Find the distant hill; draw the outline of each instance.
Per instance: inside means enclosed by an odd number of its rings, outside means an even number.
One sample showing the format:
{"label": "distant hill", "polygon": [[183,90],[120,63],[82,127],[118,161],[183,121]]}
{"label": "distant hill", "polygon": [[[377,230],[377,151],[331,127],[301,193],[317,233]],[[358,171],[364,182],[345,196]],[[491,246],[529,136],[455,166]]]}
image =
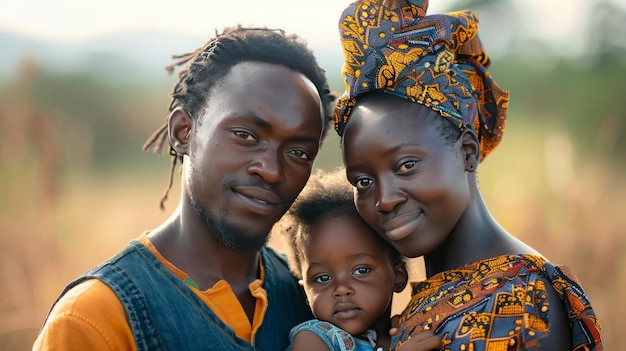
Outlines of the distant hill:
{"label": "distant hill", "polygon": [[76,41],[44,40],[15,33],[0,30],[0,77],[5,78],[10,77],[19,65],[20,60],[26,57],[35,61],[38,65],[57,70],[72,70],[81,69],[96,62],[103,64],[108,60],[110,65],[115,66],[129,65],[132,69],[144,73],[164,72],[163,67],[168,64],[173,53],[181,53],[202,44],[205,38],[146,31],[120,32]]}
{"label": "distant hill", "polygon": [[[118,32],[82,40],[71,41],[53,40],[45,40],[0,29],[0,81],[10,79],[18,71],[20,61],[26,57],[36,62],[39,66],[58,71],[91,70],[96,67],[105,74],[112,72],[123,75],[128,79],[146,76],[157,76],[162,77],[166,75],[164,67],[172,62],[171,55],[182,54],[200,46],[210,38],[202,36],[189,36],[163,32],[144,30]],[[329,77],[339,75],[342,61],[340,47],[312,46],[321,66],[327,70]]]}

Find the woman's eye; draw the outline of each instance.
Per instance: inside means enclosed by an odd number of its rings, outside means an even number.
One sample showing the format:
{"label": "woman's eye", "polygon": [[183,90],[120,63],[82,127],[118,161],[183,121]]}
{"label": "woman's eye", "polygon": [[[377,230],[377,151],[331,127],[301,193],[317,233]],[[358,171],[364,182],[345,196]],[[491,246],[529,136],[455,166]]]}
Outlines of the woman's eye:
{"label": "woman's eye", "polygon": [[413,168],[417,163],[417,161],[407,161],[402,164],[399,169],[400,172],[405,172]]}
{"label": "woman's eye", "polygon": [[355,269],[353,273],[355,275],[363,275],[368,273],[372,270],[370,268],[366,267],[359,267]]}
{"label": "woman's eye", "polygon": [[331,280],[331,277],[328,275],[321,275],[315,278],[314,277],[314,282],[321,283],[325,283]]}

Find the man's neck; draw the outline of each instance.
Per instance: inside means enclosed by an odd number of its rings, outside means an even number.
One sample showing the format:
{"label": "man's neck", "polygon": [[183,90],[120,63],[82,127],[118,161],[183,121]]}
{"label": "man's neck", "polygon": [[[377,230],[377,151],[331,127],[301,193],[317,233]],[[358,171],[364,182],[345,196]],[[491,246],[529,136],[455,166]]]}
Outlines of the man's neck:
{"label": "man's neck", "polygon": [[177,268],[184,272],[197,283],[201,290],[209,289],[219,281],[224,280],[229,283],[235,292],[247,289],[249,283],[259,278],[260,266],[260,251],[242,251],[228,247],[208,233],[197,230],[183,230],[180,224],[180,215],[176,213],[149,234],[148,238],[163,257]]}

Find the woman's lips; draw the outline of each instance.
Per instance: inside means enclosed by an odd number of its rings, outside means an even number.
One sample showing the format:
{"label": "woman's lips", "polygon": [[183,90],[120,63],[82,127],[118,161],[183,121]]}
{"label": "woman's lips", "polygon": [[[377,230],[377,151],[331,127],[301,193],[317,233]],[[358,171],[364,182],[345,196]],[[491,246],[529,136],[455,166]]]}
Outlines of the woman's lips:
{"label": "woman's lips", "polygon": [[383,224],[382,229],[384,234],[389,240],[394,241],[398,241],[404,239],[410,235],[414,232],[421,221],[424,217],[424,213],[420,211],[418,212],[413,212],[397,216]]}

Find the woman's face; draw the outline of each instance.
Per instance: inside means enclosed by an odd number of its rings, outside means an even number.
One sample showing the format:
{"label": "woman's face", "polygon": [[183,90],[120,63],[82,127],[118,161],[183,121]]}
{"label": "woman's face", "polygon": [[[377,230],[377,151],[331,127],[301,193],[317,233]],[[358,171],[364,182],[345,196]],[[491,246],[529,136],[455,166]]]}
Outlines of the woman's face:
{"label": "woman's face", "polygon": [[416,257],[428,254],[438,248],[457,224],[469,201],[470,193],[468,178],[465,170],[466,152],[459,141],[451,143],[445,141],[441,134],[442,123],[448,123],[438,113],[428,108],[401,98],[383,94],[364,96],[354,108],[345,130],[342,141],[344,162],[348,179],[356,188],[355,198],[357,209],[366,222],[405,256]]}

